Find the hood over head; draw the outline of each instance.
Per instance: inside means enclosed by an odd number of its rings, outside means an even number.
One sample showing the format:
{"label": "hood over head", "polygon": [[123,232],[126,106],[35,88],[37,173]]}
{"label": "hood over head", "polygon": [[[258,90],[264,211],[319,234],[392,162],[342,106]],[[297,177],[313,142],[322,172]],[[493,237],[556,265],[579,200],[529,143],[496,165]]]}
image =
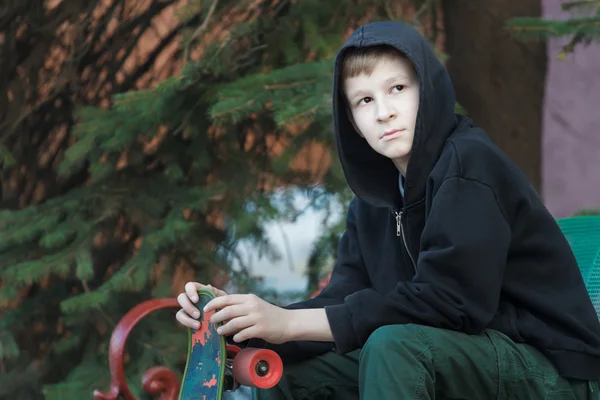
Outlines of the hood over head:
{"label": "hood over head", "polygon": [[405,178],[405,200],[408,205],[424,196],[427,177],[430,173],[438,159],[446,140],[457,125],[457,118],[455,114],[455,93],[448,72],[438,59],[431,47],[422,35],[409,26],[395,22],[376,22],[361,27],[350,36],[337,55],[335,63],[333,90],[333,121],[338,153],[348,185],[357,197],[373,205],[396,208],[403,203],[398,189],[398,170],[390,159],[377,153],[356,131],[350,120],[344,97],[341,79],[343,60],[349,49],[381,45],[389,45],[400,51],[412,62],[419,80],[419,105],[412,149]]}

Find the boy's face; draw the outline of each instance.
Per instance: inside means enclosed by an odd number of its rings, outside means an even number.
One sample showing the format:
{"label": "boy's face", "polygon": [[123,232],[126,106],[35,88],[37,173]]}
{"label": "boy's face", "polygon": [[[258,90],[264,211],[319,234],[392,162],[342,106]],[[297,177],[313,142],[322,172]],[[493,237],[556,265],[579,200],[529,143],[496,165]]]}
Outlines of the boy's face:
{"label": "boy's face", "polygon": [[413,140],[419,103],[419,82],[410,61],[402,57],[395,57],[391,59],[380,59],[370,75],[363,74],[347,79],[344,83],[344,90],[355,126],[361,135],[376,152],[391,159],[401,172],[405,175]]}

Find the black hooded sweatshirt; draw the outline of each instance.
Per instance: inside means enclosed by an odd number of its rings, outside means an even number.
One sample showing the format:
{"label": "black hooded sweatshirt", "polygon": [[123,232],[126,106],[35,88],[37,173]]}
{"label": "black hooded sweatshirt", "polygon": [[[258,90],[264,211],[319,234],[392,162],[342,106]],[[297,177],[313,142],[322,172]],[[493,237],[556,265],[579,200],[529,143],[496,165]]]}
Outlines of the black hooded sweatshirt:
{"label": "black hooded sweatshirt", "polygon": [[[384,325],[412,323],[476,334],[487,328],[500,331],[519,343],[528,342],[547,355],[564,377],[587,380],[600,379],[600,325],[573,254],[559,227],[519,168],[468,118],[455,114],[455,94],[449,75],[424,38],[412,28],[399,23],[379,22],[360,27],[347,41],[336,58],[333,91],[334,126],[339,156],[349,186],[356,196],[349,206],[346,230],[340,241],[337,260],[329,283],[316,298],[291,305],[290,309],[325,308],[335,343],[292,342],[281,345],[267,345],[289,360],[298,360],[333,349],[344,354],[362,347],[373,331]],[[391,160],[376,153],[355,130],[348,117],[340,79],[342,62],[347,49],[375,45],[390,45],[406,55],[416,70],[420,85],[420,101],[413,146],[405,178],[405,198],[401,196],[398,187],[398,171]]]}

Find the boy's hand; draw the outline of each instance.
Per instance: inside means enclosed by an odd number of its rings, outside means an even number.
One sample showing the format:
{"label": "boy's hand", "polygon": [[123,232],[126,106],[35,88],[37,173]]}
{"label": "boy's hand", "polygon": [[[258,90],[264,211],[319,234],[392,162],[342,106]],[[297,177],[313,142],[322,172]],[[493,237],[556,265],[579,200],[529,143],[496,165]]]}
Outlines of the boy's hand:
{"label": "boy's hand", "polygon": [[188,282],[185,286],[185,293],[180,293],[177,298],[178,302],[182,308],[182,309],[177,312],[176,318],[180,323],[189,328],[197,329],[199,327],[197,319],[200,318],[200,313],[196,306],[192,303],[197,303],[199,299],[197,292],[200,289],[207,289],[213,292],[218,297],[227,295],[227,293],[210,285],[205,285],[195,282]]}
{"label": "boy's hand", "polygon": [[213,315],[210,322],[214,323],[225,322],[218,330],[219,334],[228,336],[233,335],[233,340],[238,343],[253,338],[260,338],[275,345],[288,341],[289,311],[271,304],[252,294],[236,294],[218,297],[209,302],[203,311],[220,310]]}

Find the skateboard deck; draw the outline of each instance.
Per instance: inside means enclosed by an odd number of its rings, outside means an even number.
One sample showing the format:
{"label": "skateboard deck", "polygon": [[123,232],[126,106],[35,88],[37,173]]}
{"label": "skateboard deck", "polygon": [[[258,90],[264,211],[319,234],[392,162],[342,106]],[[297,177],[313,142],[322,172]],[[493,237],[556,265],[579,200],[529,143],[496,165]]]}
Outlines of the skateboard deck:
{"label": "skateboard deck", "polygon": [[195,304],[201,314],[199,321],[201,325],[199,329],[188,329],[188,355],[180,392],[179,400],[221,400],[224,386],[226,355],[226,345],[225,338],[218,334],[216,330],[221,324],[213,324],[208,322],[215,311],[206,313],[202,311],[205,305],[216,297],[212,291],[202,289],[198,291],[199,301]]}
{"label": "skateboard deck", "polygon": [[201,325],[199,329],[188,328],[188,351],[186,364],[178,400],[222,400],[224,390],[234,391],[241,385],[259,388],[271,388],[278,383],[283,373],[283,365],[279,356],[272,350],[252,348],[241,349],[237,346],[227,344],[225,338],[217,333],[217,329],[221,324],[213,324],[208,321],[216,311],[204,313],[202,308],[216,297],[212,291],[202,289],[198,291],[199,300],[195,305],[199,310],[201,314],[199,321]]}

